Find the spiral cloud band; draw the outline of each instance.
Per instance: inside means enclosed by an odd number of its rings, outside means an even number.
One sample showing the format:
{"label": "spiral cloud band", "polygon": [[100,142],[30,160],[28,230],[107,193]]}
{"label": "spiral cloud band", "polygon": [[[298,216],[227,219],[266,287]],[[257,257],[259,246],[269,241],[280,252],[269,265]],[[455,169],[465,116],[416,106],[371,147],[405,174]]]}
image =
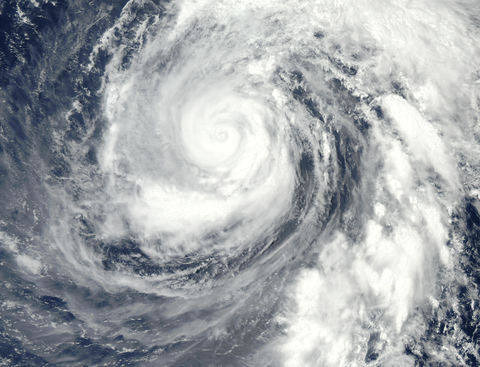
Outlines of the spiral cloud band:
{"label": "spiral cloud band", "polygon": [[[408,2],[316,1],[185,0],[168,2],[129,0],[118,6],[102,5],[83,40],[87,51],[71,51],[80,72],[71,76],[75,91],[51,117],[50,150],[39,155],[40,168],[38,191],[26,206],[36,218],[33,233],[3,225],[0,240],[16,265],[9,270],[33,286],[29,308],[42,311],[16,326],[30,352],[53,364],[77,366],[368,366],[475,365],[480,362],[478,346],[479,294],[478,242],[480,237],[479,195],[480,7],[473,1]],[[16,318],[15,303],[2,303],[4,319]],[[45,296],[55,297],[55,306],[45,310]],[[73,4],[62,15],[76,14]],[[34,325],[36,332],[27,332],[25,325]],[[86,354],[86,344],[96,353]]]}

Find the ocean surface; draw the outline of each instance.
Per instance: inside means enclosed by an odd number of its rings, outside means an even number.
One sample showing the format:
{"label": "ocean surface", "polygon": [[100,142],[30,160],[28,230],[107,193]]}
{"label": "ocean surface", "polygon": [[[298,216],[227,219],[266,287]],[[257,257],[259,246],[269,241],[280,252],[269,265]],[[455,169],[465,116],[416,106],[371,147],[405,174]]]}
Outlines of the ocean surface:
{"label": "ocean surface", "polygon": [[407,1],[327,0],[117,0],[0,0],[0,366],[110,366],[260,366],[264,367],[365,366],[480,366],[480,4],[478,0]]}

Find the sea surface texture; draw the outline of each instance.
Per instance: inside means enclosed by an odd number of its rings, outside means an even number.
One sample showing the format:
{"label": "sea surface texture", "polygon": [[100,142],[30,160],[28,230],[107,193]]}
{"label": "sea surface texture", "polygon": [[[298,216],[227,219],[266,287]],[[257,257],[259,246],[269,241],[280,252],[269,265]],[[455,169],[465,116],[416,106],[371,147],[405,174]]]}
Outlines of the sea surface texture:
{"label": "sea surface texture", "polygon": [[0,367],[161,367],[166,366],[205,367],[480,366],[480,2],[476,0],[114,0],[0,0]]}

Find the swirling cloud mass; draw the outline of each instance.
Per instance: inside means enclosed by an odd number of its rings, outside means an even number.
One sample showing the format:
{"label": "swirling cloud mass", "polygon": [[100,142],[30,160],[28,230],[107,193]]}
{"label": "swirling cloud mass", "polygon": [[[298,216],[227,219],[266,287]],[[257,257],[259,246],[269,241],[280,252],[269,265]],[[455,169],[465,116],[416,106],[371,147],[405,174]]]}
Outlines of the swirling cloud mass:
{"label": "swirling cloud mass", "polygon": [[130,0],[118,4],[8,0],[0,9],[5,28],[0,141],[3,210],[0,230],[2,288],[0,314],[1,355],[5,366],[452,366],[479,364],[480,194],[480,6],[474,1],[322,1],[177,0],[171,2]]}

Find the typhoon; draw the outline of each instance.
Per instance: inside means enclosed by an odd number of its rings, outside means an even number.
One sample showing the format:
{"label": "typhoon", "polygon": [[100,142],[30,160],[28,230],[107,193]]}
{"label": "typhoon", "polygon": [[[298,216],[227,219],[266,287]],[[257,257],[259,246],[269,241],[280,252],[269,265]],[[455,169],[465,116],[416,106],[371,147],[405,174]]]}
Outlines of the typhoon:
{"label": "typhoon", "polygon": [[480,366],[480,5],[477,0],[398,1],[298,0],[121,0],[115,1],[3,0],[0,9],[0,366],[284,366],[288,367],[343,366]]}

